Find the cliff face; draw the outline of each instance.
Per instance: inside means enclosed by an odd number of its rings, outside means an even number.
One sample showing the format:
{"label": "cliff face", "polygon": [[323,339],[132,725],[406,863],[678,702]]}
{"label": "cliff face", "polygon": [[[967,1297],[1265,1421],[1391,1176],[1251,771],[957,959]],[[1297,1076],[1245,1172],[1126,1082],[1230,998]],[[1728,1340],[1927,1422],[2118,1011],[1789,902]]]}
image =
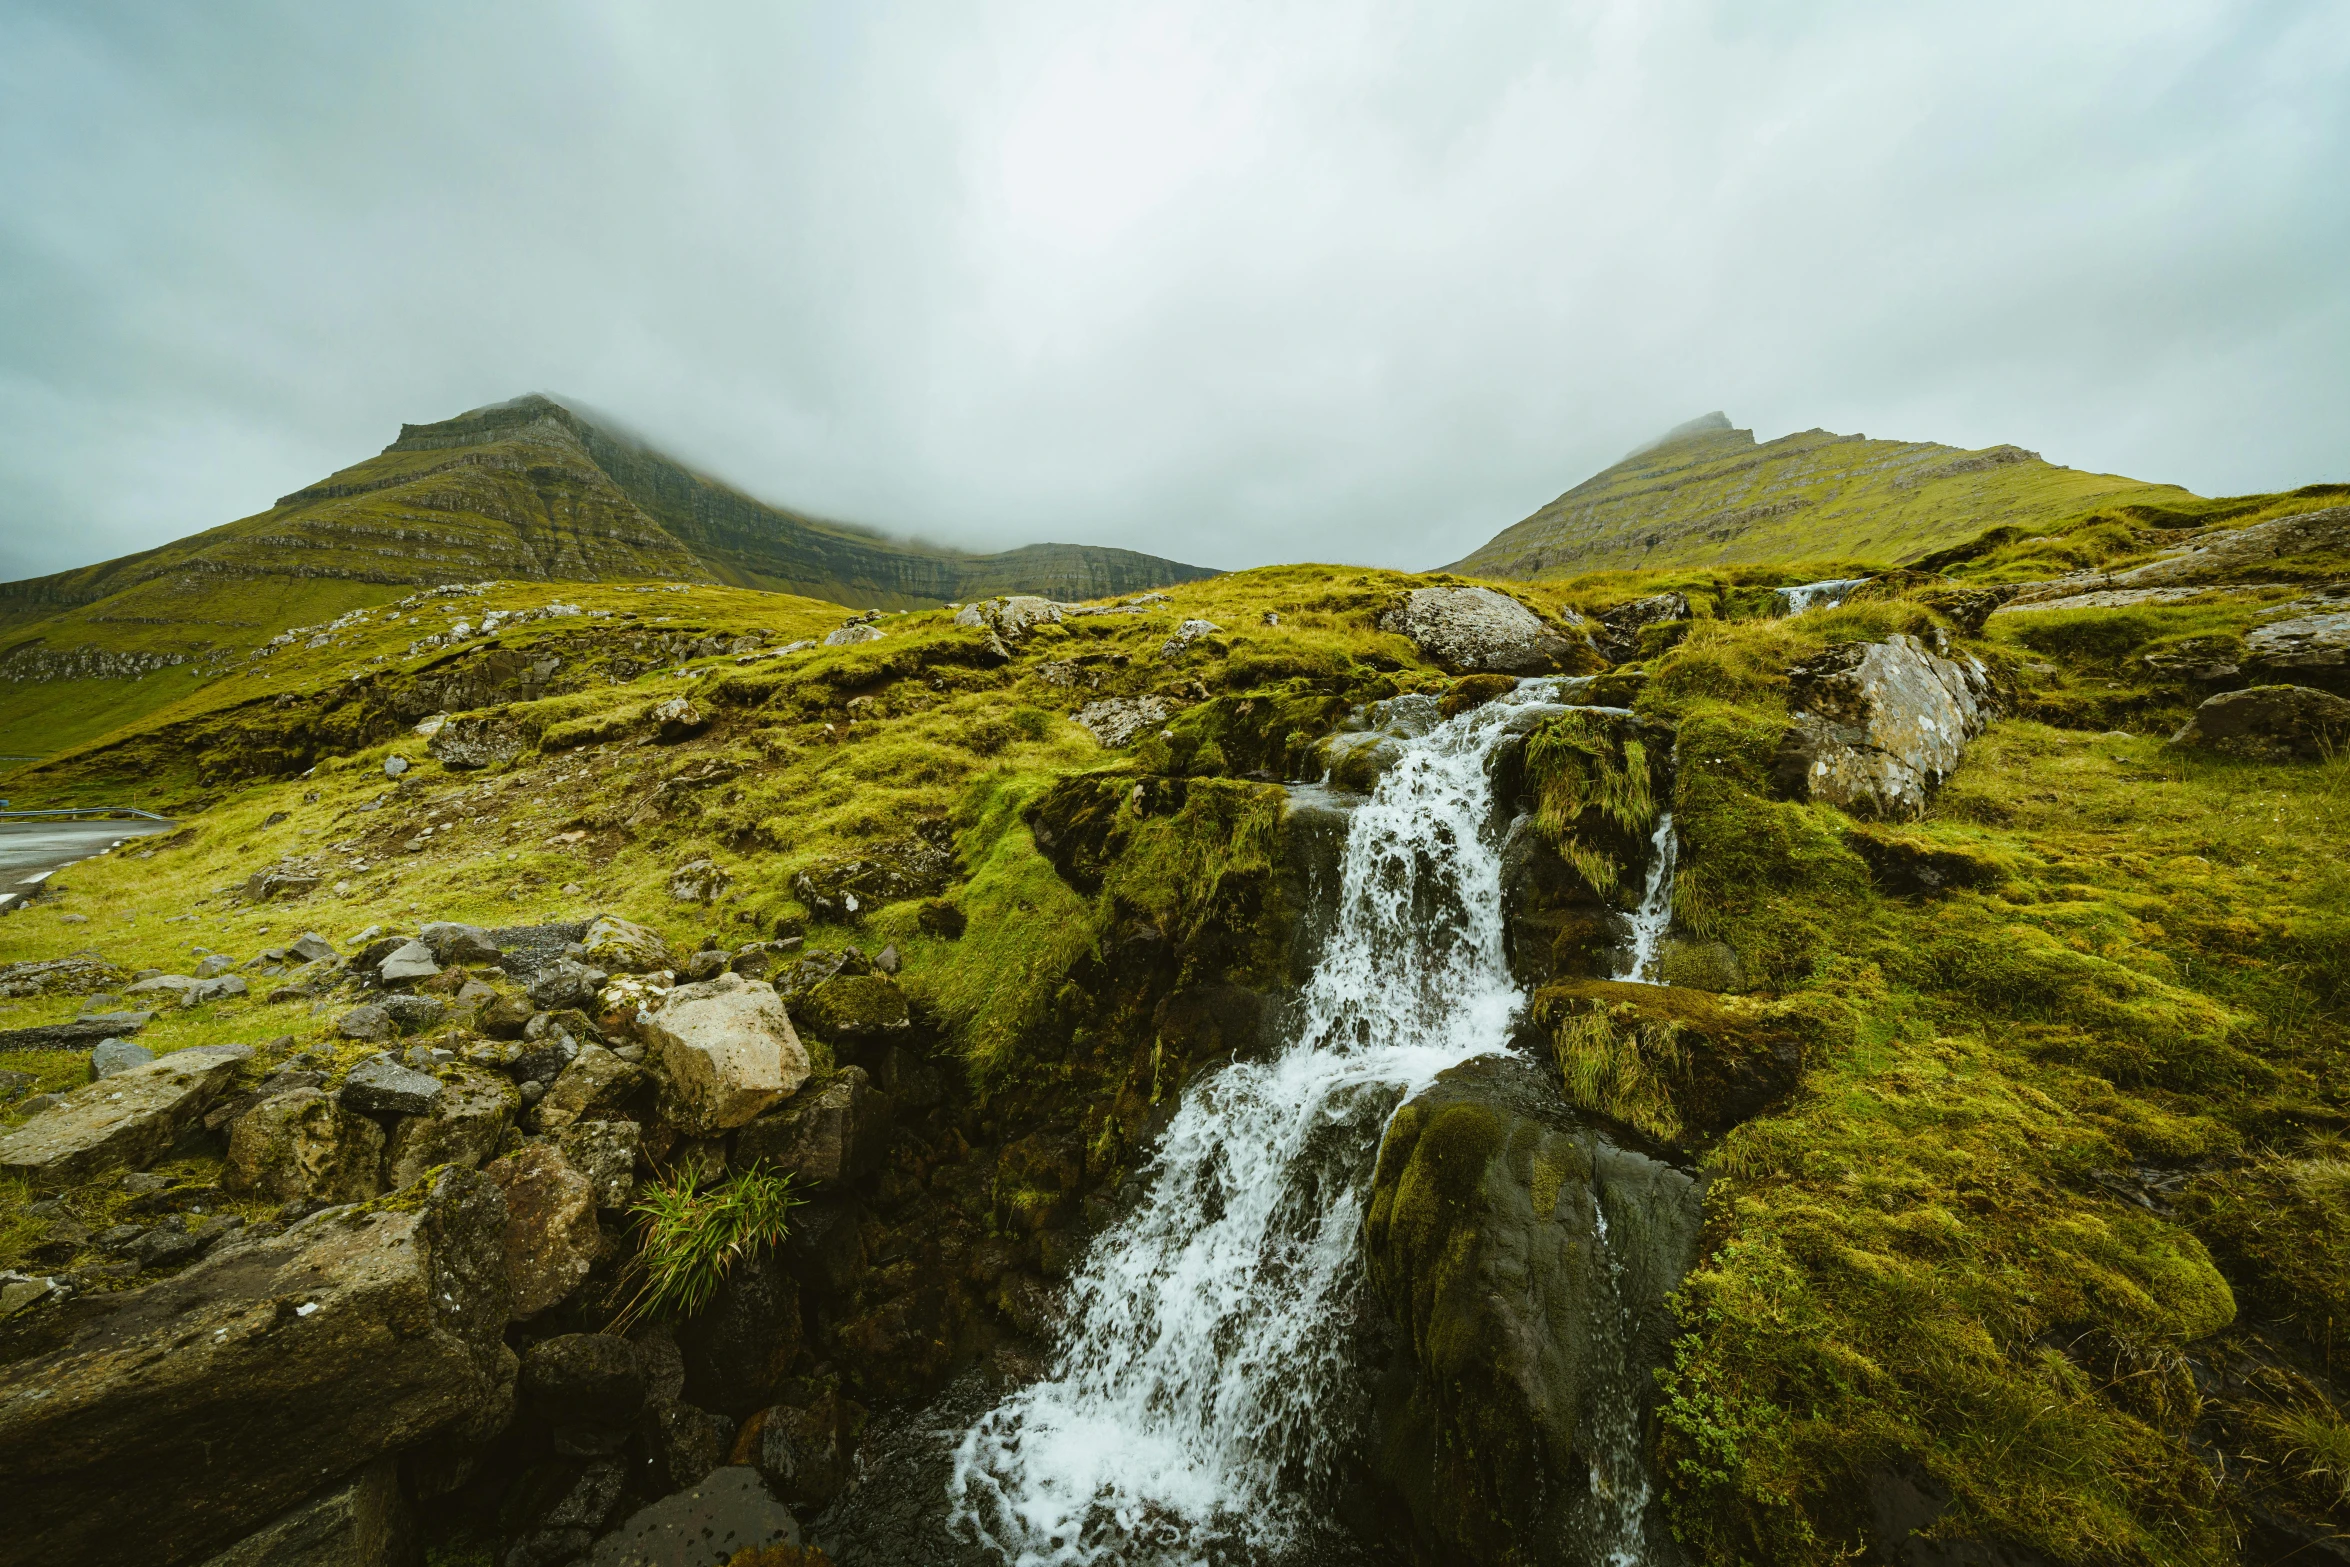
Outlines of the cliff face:
{"label": "cliff face", "polygon": [[1484,576],[1527,578],[1581,571],[1815,559],[1858,559],[1905,562],[2000,525],[2048,523],[2102,505],[2171,506],[2194,499],[2182,489],[2058,467],[2014,445],[1970,451],[1928,442],[1881,440],[1814,429],[1761,444],[1718,411],[1676,427],[1504,531],[1449,569]]}

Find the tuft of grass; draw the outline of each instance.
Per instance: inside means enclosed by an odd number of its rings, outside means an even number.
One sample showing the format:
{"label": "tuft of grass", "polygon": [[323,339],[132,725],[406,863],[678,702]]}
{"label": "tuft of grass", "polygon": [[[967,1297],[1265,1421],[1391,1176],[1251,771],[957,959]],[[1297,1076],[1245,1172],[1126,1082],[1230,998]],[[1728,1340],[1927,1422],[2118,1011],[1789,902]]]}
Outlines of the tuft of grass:
{"label": "tuft of grass", "polygon": [[677,1172],[648,1186],[630,1211],[639,1221],[640,1249],[632,1265],[643,1281],[622,1317],[676,1318],[692,1316],[708,1305],[739,1258],[781,1243],[788,1233],[788,1214],[802,1201],[792,1191],[791,1176],[756,1167],[710,1182],[697,1171]]}

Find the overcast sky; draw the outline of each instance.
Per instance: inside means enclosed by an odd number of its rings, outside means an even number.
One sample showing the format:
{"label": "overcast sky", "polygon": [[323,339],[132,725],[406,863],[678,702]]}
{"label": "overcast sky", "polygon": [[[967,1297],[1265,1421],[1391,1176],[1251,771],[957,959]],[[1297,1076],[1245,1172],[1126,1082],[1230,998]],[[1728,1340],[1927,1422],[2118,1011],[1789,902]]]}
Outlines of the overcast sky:
{"label": "overcast sky", "polygon": [[1662,428],[1717,406],[1765,439],[1804,427],[2038,449],[2054,461],[2232,493],[2350,477],[2350,5],[2338,0],[1759,4],[1676,0],[1534,4],[643,4],[0,1],[0,578],[66,568],[221,524],[382,447],[398,428],[534,389],[572,395],[760,497],[972,548],[1049,539],[1117,544],[1221,567],[1310,558],[1424,567],[1454,558]]}

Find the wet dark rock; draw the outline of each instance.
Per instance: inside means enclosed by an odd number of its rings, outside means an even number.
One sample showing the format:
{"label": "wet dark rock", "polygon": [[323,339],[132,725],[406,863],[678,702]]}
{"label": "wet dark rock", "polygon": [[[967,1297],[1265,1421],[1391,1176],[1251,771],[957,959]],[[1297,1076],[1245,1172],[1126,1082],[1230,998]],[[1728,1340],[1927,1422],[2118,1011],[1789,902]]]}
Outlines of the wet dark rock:
{"label": "wet dark rock", "polygon": [[533,1344],[521,1357],[521,1387],[541,1414],[552,1422],[616,1426],[632,1423],[644,1406],[648,1383],[639,1347],[625,1339],[607,1334],[565,1334]]}
{"label": "wet dark rock", "polygon": [[400,1482],[398,1462],[386,1458],[371,1465],[356,1478],[327,1489],[204,1562],[201,1567],[398,1567],[415,1559],[416,1519]]}
{"label": "wet dark rock", "polygon": [[495,1187],[477,1175],[453,1171],[407,1211],[334,1210],[276,1236],[220,1249],[191,1269],[140,1290],[80,1296],[52,1323],[49,1348],[0,1368],[0,1473],[9,1477],[8,1548],[12,1560],[101,1564],[153,1561],[159,1540],[179,1559],[199,1557],[260,1529],[310,1496],[322,1476],[349,1475],[381,1457],[446,1431],[484,1436],[506,1417],[516,1361],[501,1339],[507,1310],[498,1243],[505,1216]]}
{"label": "wet dark rock", "polygon": [[639,1421],[639,1432],[650,1460],[672,1490],[690,1487],[727,1463],[730,1442],[734,1434],[733,1424],[720,1415],[674,1398],[649,1400]]}
{"label": "wet dark rock", "polygon": [[686,1395],[692,1403],[740,1418],[769,1402],[800,1348],[802,1329],[798,1287],[777,1257],[763,1251],[737,1261],[710,1305],[678,1333],[686,1369]]}
{"label": "wet dark rock", "polygon": [[853,1477],[855,1440],[865,1418],[863,1409],[829,1388],[813,1399],[802,1404],[782,1403],[759,1412],[747,1423],[736,1450],[739,1457],[748,1458],[768,1480],[777,1496],[796,1508],[821,1509],[837,1497]]}
{"label": "wet dark rock", "polygon": [[890,1107],[863,1068],[851,1065],[820,1080],[809,1080],[777,1109],[742,1126],[736,1135],[736,1163],[746,1166],[758,1163],[793,1176],[800,1184],[837,1183],[861,1177],[877,1167],[887,1147],[891,1129]]}
{"label": "wet dark rock", "polygon": [[[1400,1333],[1401,1346],[1375,1394],[1374,1464],[1398,1518],[1425,1549],[1459,1561],[1558,1564],[1593,1559],[1602,1519],[1589,1471],[1644,1463],[1655,1368],[1666,1362],[1675,1323],[1666,1301],[1695,1259],[1701,1221],[1701,1183],[1687,1172],[1619,1145],[1569,1110],[1540,1070],[1511,1057],[1491,1057],[1449,1070],[1396,1113],[1383,1140],[1364,1231],[1368,1282]],[[1671,1558],[1658,1518],[1650,1524],[1656,1559]]]}
{"label": "wet dark rock", "polygon": [[505,1201],[502,1255],[508,1302],[514,1321],[526,1320],[563,1302],[585,1281],[602,1251],[603,1239],[596,1222],[595,1189],[548,1144],[536,1142],[490,1164],[483,1173],[501,1190]]}

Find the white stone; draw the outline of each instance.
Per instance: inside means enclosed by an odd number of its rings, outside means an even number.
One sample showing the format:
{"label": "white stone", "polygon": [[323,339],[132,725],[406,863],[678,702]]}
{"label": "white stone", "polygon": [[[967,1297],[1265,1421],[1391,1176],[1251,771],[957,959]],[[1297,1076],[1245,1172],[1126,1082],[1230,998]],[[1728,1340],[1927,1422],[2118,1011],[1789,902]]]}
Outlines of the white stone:
{"label": "white stone", "polygon": [[810,1060],[773,985],[728,971],[712,980],[674,988],[646,1018],[644,1026],[659,1050],[688,1129],[703,1134],[742,1125],[799,1086],[812,1070]]}

